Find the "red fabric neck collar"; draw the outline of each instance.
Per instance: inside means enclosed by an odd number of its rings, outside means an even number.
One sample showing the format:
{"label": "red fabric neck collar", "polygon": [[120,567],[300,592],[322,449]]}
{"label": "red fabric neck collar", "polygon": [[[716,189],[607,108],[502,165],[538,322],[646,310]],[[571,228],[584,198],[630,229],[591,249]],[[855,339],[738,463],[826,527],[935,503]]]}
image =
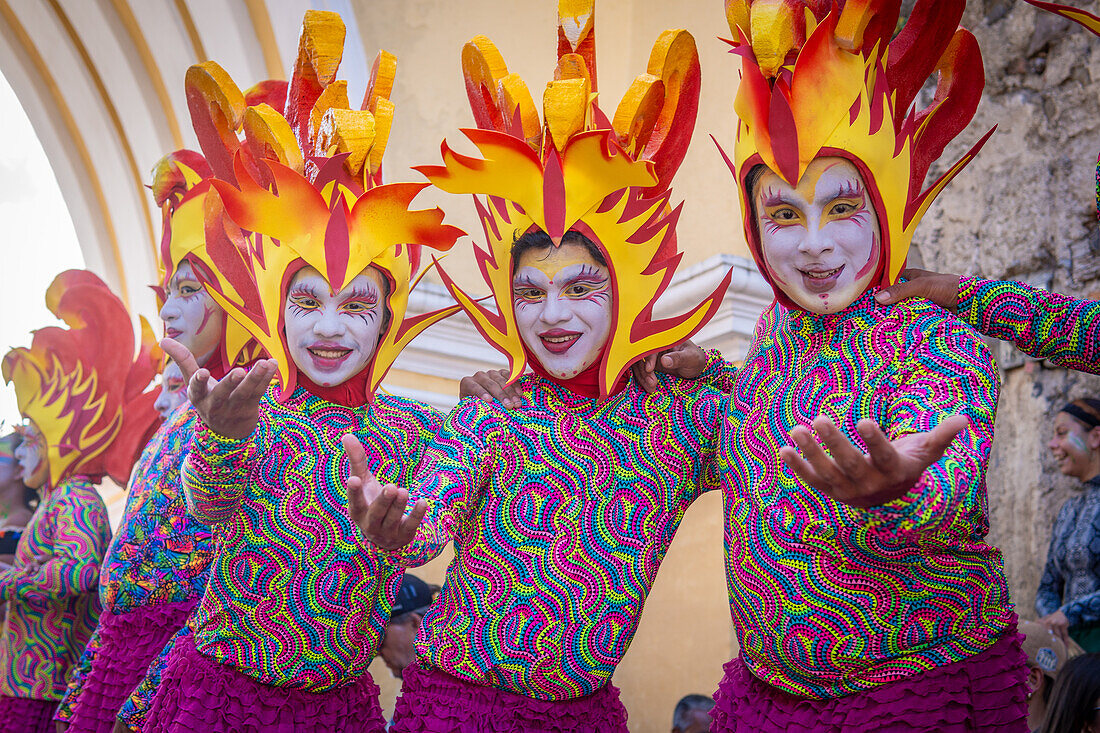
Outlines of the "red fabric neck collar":
{"label": "red fabric neck collar", "polygon": [[[534,373],[543,378],[561,386],[576,394],[587,398],[600,399],[600,387],[599,383],[600,369],[603,358],[598,359],[589,367],[574,377],[565,380],[552,375],[545,370],[540,361],[531,354],[524,345],[528,363]],[[628,369],[609,391],[609,396],[615,395],[622,391],[627,385],[629,377]]]}
{"label": "red fabric neck collar", "polygon": [[315,396],[323,400],[349,408],[363,407],[368,402],[368,376],[370,364],[358,374],[339,384],[327,387],[317,384],[308,378],[301,370],[297,370],[297,384]]}

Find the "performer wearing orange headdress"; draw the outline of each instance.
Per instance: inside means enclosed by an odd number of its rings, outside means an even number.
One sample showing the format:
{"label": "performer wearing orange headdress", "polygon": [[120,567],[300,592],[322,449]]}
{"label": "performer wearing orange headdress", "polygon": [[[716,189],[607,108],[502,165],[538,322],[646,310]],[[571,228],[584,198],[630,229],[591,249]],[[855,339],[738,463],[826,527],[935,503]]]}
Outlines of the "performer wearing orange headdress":
{"label": "performer wearing orange headdress", "polygon": [[[850,0],[844,3],[785,0],[727,0],[726,7],[742,74],[735,106],[740,122],[731,167],[739,187],[747,241],[761,271],[775,289],[777,301],[762,317],[744,366],[736,375],[723,436],[728,587],[742,655],[727,665],[713,714],[715,731],[1025,731],[1025,670],[1000,552],[985,542],[988,524],[985,470],[993,435],[998,379],[991,356],[975,332],[926,300],[885,307],[874,299],[876,289],[896,281],[916,225],[934,198],[971,158],[984,139],[926,190],[923,181],[930,165],[973,117],[985,79],[974,36],[958,27],[963,1],[919,0],[897,36],[900,0]],[[940,74],[934,100],[924,111],[909,108],[931,73]]]}
{"label": "performer wearing orange headdress", "polygon": [[[143,452],[129,483],[126,507],[117,532],[106,553],[100,574],[99,592],[104,611],[95,632],[69,680],[68,691],[55,717],[72,731],[107,733],[114,728],[116,713],[170,637],[183,626],[204,590],[214,549],[211,528],[188,514],[179,474],[191,444],[198,415],[191,406],[167,409],[170,365],[162,376],[166,380],[154,406],[165,410],[164,421]],[[212,174],[202,155],[182,149],[163,158],[154,169],[151,189],[163,215],[160,286],[156,289],[167,334],[192,350],[201,364],[220,379],[248,346],[248,333],[227,319],[225,311],[206,293],[194,271],[210,261],[205,246],[203,212]]]}
{"label": "performer wearing orange headdress", "polygon": [[667,379],[665,390],[649,395],[628,377],[632,363],[688,338],[714,316],[728,280],[686,314],[661,320],[652,311],[681,259],[674,236],[679,209],[669,206],[671,180],[683,159],[695,123],[700,77],[695,41],[686,30],[667,30],[656,41],[645,73],[636,78],[611,120],[596,105],[594,1],[559,3],[559,64],[543,98],[542,120],[523,81],[509,72],[493,43],[479,35],[464,47],[461,60],[478,129],[464,131],[482,157],[466,158],[443,144],[443,165],[420,168],[437,187],[450,193],[475,194],[487,244],[475,254],[495,301],[494,309],[467,295],[444,273],[444,282],[486,338],[507,356],[523,405],[513,411],[477,398],[464,399],[449,415],[409,489],[426,518],[413,539],[387,530],[387,508],[404,508],[405,490],[381,486],[364,471],[354,470],[350,497],[365,499],[360,518],[365,534],[411,564],[426,562],[452,540],[456,550],[442,589],[418,630],[416,663],[405,670],[391,731],[418,731],[626,731],[626,713],[611,678],[634,636],[646,598],[685,510],[700,493],[718,486],[714,460],[724,396],[704,383]]}
{"label": "performer wearing orange headdress", "polygon": [[[206,249],[209,259],[197,273],[211,295],[273,358],[215,380],[180,343],[164,341],[189,382],[189,395],[201,420],[182,474],[192,516],[215,527],[219,538],[205,593],[186,630],[175,637],[120,715],[127,727],[151,731],[383,731],[377,688],[366,670],[381,641],[402,573],[362,538],[349,518],[341,476],[348,471],[341,439],[350,433],[368,447],[377,470],[399,481],[409,479],[441,418],[430,406],[375,392],[400,349],[426,327],[458,308],[406,318],[407,302],[422,247],[448,250],[462,232],[443,223],[441,211],[411,209],[411,201],[427,184],[381,184],[381,162],[395,108],[388,100],[397,63],[387,52],[378,56],[362,110],[350,110],[345,82],[334,80],[343,49],[345,27],[336,13],[308,11],[303,23],[298,57],[282,113],[266,102],[250,104],[230,77],[212,60],[190,68],[187,75],[188,95],[197,136],[216,177],[206,203]],[[279,384],[264,391],[277,372]]]}
{"label": "performer wearing orange headdress", "polygon": [[70,328],[50,327],[35,331],[31,347],[14,349],[3,358],[3,376],[15,389],[19,409],[27,423],[17,455],[27,485],[40,490],[42,500],[16,547],[14,567],[0,573],[0,599],[8,604],[0,644],[0,731],[52,731],[53,710],[65,689],[65,676],[83,651],[101,608],[95,594],[102,557],[110,536],[106,507],[94,486],[106,476],[124,484],[138,453],[155,426],[154,391],[146,390],[156,373],[156,345],[148,325],[143,322],[141,350],[135,355],[133,328],[126,308],[98,277],[89,272],[73,270],[60,274],[46,292],[47,307]]}

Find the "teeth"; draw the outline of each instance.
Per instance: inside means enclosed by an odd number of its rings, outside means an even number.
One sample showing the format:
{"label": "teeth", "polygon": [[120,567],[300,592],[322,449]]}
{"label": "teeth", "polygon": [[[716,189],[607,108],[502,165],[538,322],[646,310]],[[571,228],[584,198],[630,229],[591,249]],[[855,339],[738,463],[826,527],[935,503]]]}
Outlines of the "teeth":
{"label": "teeth", "polygon": [[826,279],[836,274],[840,268],[836,268],[828,271],[819,272],[803,271],[804,274],[812,279]]}
{"label": "teeth", "polygon": [[334,359],[339,358],[350,352],[350,350],[334,350],[310,349],[311,353],[322,358]]}
{"label": "teeth", "polygon": [[575,339],[578,337],[575,335],[571,335],[567,336],[543,337],[544,340],[550,343],[564,343]]}

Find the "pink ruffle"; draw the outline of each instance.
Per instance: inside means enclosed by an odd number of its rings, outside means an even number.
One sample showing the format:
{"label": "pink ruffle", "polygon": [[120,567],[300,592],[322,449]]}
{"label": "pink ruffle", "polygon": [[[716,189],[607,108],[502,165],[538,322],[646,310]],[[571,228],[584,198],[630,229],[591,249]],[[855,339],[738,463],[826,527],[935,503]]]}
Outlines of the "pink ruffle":
{"label": "pink ruffle", "polygon": [[385,724],[378,701],[379,690],[368,673],[348,685],[320,693],[314,693],[265,685],[228,666],[219,664],[198,651],[191,636],[185,635],[179,638],[168,657],[161,681],[144,720],[143,730],[152,733],[280,733],[384,733]]}
{"label": "pink ruffle", "polygon": [[1027,733],[1026,658],[1020,646],[1021,638],[1013,629],[990,648],[964,660],[858,693],[838,698],[815,700],[796,697],[765,683],[754,676],[739,657],[724,665],[725,675],[716,693],[710,733],[879,733],[886,731],[941,733],[973,733],[978,730],[1001,733]]}
{"label": "pink ruffle", "polygon": [[0,733],[54,733],[53,714],[57,706],[57,701],[4,696],[0,696]]}
{"label": "pink ruffle", "polygon": [[559,701],[540,700],[459,679],[438,670],[424,668],[415,663],[403,672],[402,694],[397,701],[390,733],[544,733],[627,733],[627,713],[619,698],[619,690],[610,684],[585,697]]}
{"label": "pink ruffle", "polygon": [[169,639],[183,626],[195,606],[196,600],[149,607],[138,607],[125,614],[116,615],[106,611],[101,615],[98,628],[100,645],[72,711],[68,729],[69,733],[111,733],[120,707],[144,676],[150,663],[155,659]]}

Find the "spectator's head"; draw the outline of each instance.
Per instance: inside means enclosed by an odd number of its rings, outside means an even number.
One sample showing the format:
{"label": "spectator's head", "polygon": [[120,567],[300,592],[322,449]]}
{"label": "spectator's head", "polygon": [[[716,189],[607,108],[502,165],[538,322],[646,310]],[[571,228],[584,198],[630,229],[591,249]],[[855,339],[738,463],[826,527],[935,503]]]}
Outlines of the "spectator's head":
{"label": "spectator's head", "polygon": [[1079,656],[1065,663],[1053,686],[1045,718],[1040,729],[1041,733],[1079,733],[1100,731],[1100,717],[1097,713],[1100,706],[1100,654],[1093,653]]}
{"label": "spectator's head", "polygon": [[379,655],[396,678],[402,678],[404,669],[415,661],[416,653],[414,641],[422,619],[439,588],[428,584],[409,573],[405,573],[391,612],[391,616],[379,650]]}
{"label": "spectator's head", "polygon": [[1019,631],[1024,634],[1023,649],[1028,658],[1029,673],[1027,678],[1029,715],[1034,712],[1036,717],[1041,718],[1047,707],[1054,682],[1068,658],[1068,652],[1064,643],[1049,627],[1035,622],[1020,623]]}
{"label": "spectator's head", "polygon": [[1085,398],[1069,402],[1055,417],[1052,436],[1049,447],[1063,474],[1075,477],[1082,481],[1087,481],[1100,475],[1100,399]]}
{"label": "spectator's head", "polygon": [[21,469],[15,457],[15,452],[22,439],[17,433],[13,432],[0,437],[0,526],[11,524],[23,526],[32,513],[37,501],[37,492],[25,485],[21,479]]}
{"label": "spectator's head", "polygon": [[683,697],[675,707],[672,726],[672,733],[707,733],[710,728],[710,711],[714,704],[713,698],[699,694],[690,694]]}

